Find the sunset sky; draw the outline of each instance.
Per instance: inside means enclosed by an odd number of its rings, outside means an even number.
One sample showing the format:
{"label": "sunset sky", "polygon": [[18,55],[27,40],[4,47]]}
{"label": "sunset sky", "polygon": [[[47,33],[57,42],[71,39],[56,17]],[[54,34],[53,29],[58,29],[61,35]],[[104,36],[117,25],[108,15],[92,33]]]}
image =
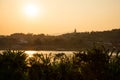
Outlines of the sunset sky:
{"label": "sunset sky", "polygon": [[52,35],[60,34],[64,33],[71,32],[76,28],[78,32],[91,31],[97,31],[110,30],[116,28],[120,28],[120,0],[0,0],[0,35],[6,35],[14,33],[31,33],[38,34],[42,33],[47,34],[54,34]]}

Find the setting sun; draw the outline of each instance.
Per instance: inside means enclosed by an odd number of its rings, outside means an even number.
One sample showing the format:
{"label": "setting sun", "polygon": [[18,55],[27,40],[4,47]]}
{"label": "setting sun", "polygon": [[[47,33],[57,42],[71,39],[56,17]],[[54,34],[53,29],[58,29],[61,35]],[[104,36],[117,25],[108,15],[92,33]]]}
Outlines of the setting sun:
{"label": "setting sun", "polygon": [[[0,34],[6,34],[6,35],[14,33],[31,33],[38,34],[42,33],[47,34],[56,35],[64,33],[68,33],[71,32],[76,28],[78,32],[84,32],[99,31],[110,30],[116,28],[120,28],[120,0],[77,0],[0,0]],[[54,28],[54,32],[53,30]]]}
{"label": "setting sun", "polygon": [[25,15],[30,16],[28,17],[32,16],[36,16],[40,14],[40,8],[34,4],[28,4],[24,6],[24,11]]}

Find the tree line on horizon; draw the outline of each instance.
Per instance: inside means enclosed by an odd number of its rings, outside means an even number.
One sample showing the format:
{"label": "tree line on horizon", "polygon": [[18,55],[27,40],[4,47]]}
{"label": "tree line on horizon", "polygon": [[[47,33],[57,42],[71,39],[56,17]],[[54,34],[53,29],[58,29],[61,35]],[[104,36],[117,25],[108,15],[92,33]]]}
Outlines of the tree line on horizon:
{"label": "tree line on horizon", "polygon": [[99,31],[93,32],[95,31],[89,32],[78,32],[68,33],[56,36],[46,35],[44,34],[40,34],[36,35],[31,33],[29,34],[19,33],[15,33],[8,36],[2,35],[0,37],[0,47],[1,51],[3,49],[22,49],[27,50],[25,49],[44,50],[77,50],[81,49],[88,48],[92,47],[93,44],[100,44],[105,46],[109,48],[114,48],[112,47],[119,49],[120,47],[120,29],[114,29],[110,31]]}

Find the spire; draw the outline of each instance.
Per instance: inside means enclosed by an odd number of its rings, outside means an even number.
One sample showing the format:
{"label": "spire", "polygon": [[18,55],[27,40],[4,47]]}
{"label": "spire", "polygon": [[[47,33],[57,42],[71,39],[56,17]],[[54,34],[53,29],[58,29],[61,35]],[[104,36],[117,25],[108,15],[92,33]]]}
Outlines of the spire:
{"label": "spire", "polygon": [[75,34],[77,31],[75,27],[74,32]]}

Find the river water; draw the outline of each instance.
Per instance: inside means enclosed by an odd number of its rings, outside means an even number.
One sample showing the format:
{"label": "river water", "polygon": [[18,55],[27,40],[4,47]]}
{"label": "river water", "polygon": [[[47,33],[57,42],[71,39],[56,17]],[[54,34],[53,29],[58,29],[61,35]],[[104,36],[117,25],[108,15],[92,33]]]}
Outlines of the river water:
{"label": "river water", "polygon": [[[32,55],[37,53],[40,54],[50,54],[50,53],[54,54],[63,53],[68,54],[66,55],[72,54],[78,51],[44,51],[40,50],[42,51],[30,50],[25,50],[25,53],[29,55],[29,56],[33,56]],[[5,50],[0,50],[0,54],[1,53]]]}
{"label": "river water", "polygon": [[[33,54],[39,53],[37,54],[48,54],[52,53],[53,55],[56,54],[61,53],[65,53],[66,55],[70,55],[74,53],[79,52],[80,51],[46,51],[40,50],[42,51],[38,50],[40,51],[32,50],[25,50],[25,53],[29,55],[30,58]],[[116,54],[114,51],[112,56],[115,56]],[[0,54],[1,53],[5,50],[0,50]],[[23,51],[23,50],[22,49],[22,51]],[[110,51],[110,53],[111,53],[111,52]],[[120,57],[120,54],[119,55]]]}

